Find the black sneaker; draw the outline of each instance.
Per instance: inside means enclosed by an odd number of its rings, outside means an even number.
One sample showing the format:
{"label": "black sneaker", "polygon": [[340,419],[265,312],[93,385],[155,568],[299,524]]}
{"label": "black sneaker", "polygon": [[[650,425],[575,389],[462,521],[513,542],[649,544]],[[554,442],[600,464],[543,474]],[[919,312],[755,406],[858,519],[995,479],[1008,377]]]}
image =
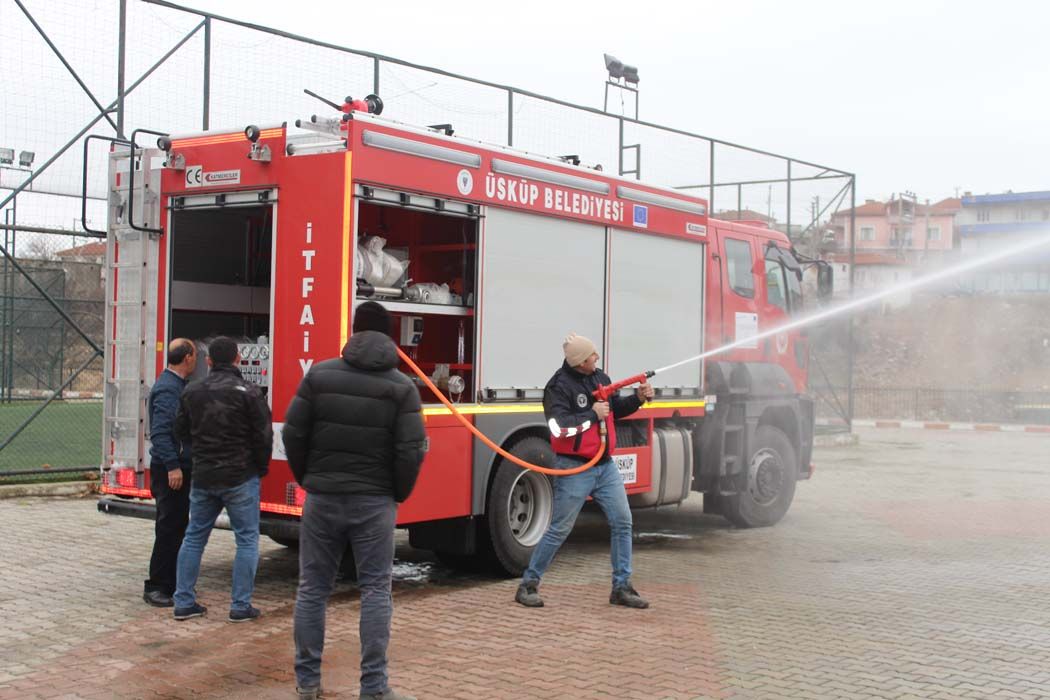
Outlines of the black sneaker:
{"label": "black sneaker", "polygon": [[143,600],[152,607],[165,608],[174,607],[174,603],[172,597],[162,591],[152,590],[144,592],[143,596]]}
{"label": "black sneaker", "polygon": [[537,584],[533,583],[521,583],[518,588],[515,597],[516,602],[526,607],[530,607],[537,608],[545,605],[537,590]]}
{"label": "black sneaker", "polygon": [[298,700],[319,700],[324,698],[323,691],[319,686],[313,687],[296,687]]}
{"label": "black sneaker", "polygon": [[612,589],[609,601],[610,604],[639,609],[645,609],[649,607],[649,603],[639,595],[631,585]]}
{"label": "black sneaker", "polygon": [[255,620],[261,616],[261,610],[250,605],[249,608],[245,610],[230,610],[228,620],[235,623]]}
{"label": "black sneaker", "polygon": [[207,610],[206,606],[195,602],[192,606],[183,608],[175,607],[174,612],[174,619],[178,621],[182,621],[194,618],[206,616]]}

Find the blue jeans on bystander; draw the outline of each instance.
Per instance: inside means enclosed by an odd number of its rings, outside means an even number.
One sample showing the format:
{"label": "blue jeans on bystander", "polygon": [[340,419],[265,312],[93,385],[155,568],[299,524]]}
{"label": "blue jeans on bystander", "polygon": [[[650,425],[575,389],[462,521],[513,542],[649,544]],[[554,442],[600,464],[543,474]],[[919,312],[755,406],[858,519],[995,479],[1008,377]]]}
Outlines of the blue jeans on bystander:
{"label": "blue jeans on bystander", "polygon": [[195,588],[199,574],[202,555],[217,517],[225,506],[235,536],[236,550],[232,572],[231,611],[246,611],[250,609],[258,561],[260,506],[260,479],[256,476],[237,486],[226,489],[202,489],[195,485],[191,486],[189,523],[178,556],[174,602],[176,608],[189,608],[197,602]]}

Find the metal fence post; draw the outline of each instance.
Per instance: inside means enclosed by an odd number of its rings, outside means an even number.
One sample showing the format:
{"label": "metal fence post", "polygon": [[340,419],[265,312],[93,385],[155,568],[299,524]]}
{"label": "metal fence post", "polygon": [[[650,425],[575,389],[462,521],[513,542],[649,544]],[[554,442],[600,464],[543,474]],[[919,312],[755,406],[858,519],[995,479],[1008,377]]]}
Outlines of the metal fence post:
{"label": "metal fence post", "polygon": [[513,146],[513,134],[514,94],[514,90],[507,90],[508,102],[508,121],[507,146]]}
{"label": "metal fence post", "polygon": [[210,128],[210,92],[211,54],[211,18],[206,16],[204,27],[204,52],[203,83],[203,100],[202,129],[207,132]]}
{"label": "metal fence post", "polygon": [[118,138],[124,138],[125,104],[125,77],[127,0],[119,0],[118,42],[117,89],[117,134]]}
{"label": "metal fence post", "polygon": [[714,190],[715,182],[715,149],[716,143],[713,141],[709,141],[710,146],[709,157],[709,182],[708,211],[712,214],[715,210],[715,194]]}
{"label": "metal fence post", "polygon": [[[851,174],[850,181],[849,248],[849,283],[848,298],[852,299],[854,294],[856,245],[855,234],[856,186],[856,176]],[[854,410],[853,371],[854,355],[854,317],[851,313],[847,318],[848,326],[847,359],[847,379],[848,411],[847,422],[852,433]]]}
{"label": "metal fence post", "polygon": [[623,155],[624,151],[624,121],[622,117],[618,119],[618,174],[622,175],[624,171],[624,159]]}

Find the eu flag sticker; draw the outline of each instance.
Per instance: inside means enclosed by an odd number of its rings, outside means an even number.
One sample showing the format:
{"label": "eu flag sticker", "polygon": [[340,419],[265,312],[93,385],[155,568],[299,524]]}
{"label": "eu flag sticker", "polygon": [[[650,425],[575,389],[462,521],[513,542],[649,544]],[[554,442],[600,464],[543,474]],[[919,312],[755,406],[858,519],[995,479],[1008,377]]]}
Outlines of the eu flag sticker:
{"label": "eu flag sticker", "polygon": [[635,204],[633,207],[633,225],[636,227],[647,228],[648,224],[648,208],[647,206]]}

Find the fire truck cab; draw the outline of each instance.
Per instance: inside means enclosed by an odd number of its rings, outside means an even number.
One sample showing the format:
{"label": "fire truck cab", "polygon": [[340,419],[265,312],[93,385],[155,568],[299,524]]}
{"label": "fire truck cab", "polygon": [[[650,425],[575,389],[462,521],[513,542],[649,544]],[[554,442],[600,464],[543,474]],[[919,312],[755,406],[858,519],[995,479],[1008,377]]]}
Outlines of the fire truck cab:
{"label": "fire truck cab", "polygon": [[[285,124],[187,135],[161,135],[154,149],[118,141],[111,149],[107,281],[105,420],[100,511],[151,518],[146,395],[164,365],[166,343],[178,336],[204,343],[219,334],[241,339],[243,376],[265,389],[273,413],[275,440],[271,469],[262,486],[262,531],[280,542],[294,543],[305,494],[290,474],[280,439],[283,415],[301,380],[315,362],[337,356],[350,334],[353,308],[366,300],[380,301],[395,317],[394,339],[481,432],[516,456],[544,465],[553,459],[541,404],[544,383],[562,363],[561,342],[572,331],[595,339],[603,368],[613,379],[679,361],[776,325],[801,308],[800,267],[784,234],[761,226],[710,220],[705,200],[554,159],[457,138],[439,129],[414,127],[355,111],[347,118],[301,120],[295,133]],[[807,478],[813,431],[813,404],[804,395],[808,347],[796,331],[658,374],[653,380],[657,398],[618,424],[615,458],[634,508],[679,504],[695,490],[705,493],[705,507],[741,526],[773,525],[788,511],[797,479]],[[399,508],[398,525],[408,528],[411,545],[433,550],[446,562],[485,557],[510,574],[519,574],[550,521],[553,490],[549,477],[517,467],[474,438],[420,381],[429,447],[414,494]]]}

